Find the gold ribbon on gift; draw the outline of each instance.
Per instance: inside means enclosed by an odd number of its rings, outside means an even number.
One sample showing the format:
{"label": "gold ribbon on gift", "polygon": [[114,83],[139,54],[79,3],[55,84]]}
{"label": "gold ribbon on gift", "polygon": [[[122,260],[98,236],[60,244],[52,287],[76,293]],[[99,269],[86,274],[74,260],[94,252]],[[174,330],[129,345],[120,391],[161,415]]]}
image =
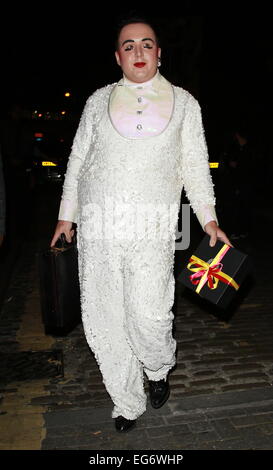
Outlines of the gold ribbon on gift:
{"label": "gold ribbon on gift", "polygon": [[[186,267],[191,271],[195,273],[190,276],[191,282],[195,285],[197,285],[196,291],[198,294],[207,281],[210,289],[216,289],[220,280],[221,281],[232,286],[237,290],[239,289],[239,286],[234,279],[222,271],[223,265],[220,261],[222,260],[226,253],[231,247],[225,243],[210,263],[206,262],[194,255],[191,256],[190,261]],[[197,267],[192,267],[194,265]]]}

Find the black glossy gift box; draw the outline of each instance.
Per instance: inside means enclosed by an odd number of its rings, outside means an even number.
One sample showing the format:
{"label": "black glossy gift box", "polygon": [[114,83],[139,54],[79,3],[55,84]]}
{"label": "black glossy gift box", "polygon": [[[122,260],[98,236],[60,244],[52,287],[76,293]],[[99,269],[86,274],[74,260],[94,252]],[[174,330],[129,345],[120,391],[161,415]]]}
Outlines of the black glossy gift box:
{"label": "black glossy gift box", "polygon": [[210,237],[206,234],[197,248],[191,256],[186,265],[178,277],[177,280],[203,298],[222,308],[226,308],[235,297],[240,287],[250,271],[251,266],[249,256],[235,248],[229,246],[218,240],[213,248],[209,245]]}

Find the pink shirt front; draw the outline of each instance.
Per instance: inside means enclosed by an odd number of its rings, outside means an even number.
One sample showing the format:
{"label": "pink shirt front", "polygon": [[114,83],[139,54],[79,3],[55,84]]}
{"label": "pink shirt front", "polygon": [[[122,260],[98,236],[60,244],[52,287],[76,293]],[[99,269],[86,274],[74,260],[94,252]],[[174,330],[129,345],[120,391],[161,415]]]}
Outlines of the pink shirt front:
{"label": "pink shirt front", "polygon": [[163,132],[168,125],[173,112],[174,100],[173,90],[171,84],[158,72],[152,79],[143,83],[135,83],[130,81],[124,76],[113,90],[110,98],[109,109],[109,113],[112,123],[116,129],[122,136],[135,139],[139,138],[155,136]]}

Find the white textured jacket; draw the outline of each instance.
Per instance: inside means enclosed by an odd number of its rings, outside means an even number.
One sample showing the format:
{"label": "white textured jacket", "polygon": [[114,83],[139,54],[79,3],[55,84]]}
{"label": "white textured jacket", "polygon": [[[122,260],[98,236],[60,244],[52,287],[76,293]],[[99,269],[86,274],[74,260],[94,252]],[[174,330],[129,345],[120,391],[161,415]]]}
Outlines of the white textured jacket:
{"label": "white textured jacket", "polygon": [[[173,184],[174,201],[184,186],[188,200],[202,227],[211,220],[218,222],[215,210],[215,200],[212,180],[209,165],[207,148],[199,103],[191,94],[182,88],[171,85],[174,99],[173,112],[168,124],[159,135],[136,138],[127,138],[118,134],[118,129],[114,127],[114,121],[111,117],[111,103],[120,83],[120,81],[97,90],[87,99],[73,143],[68,162],[59,212],[58,219],[77,223],[79,214],[79,191],[82,179],[86,180],[87,174],[91,175],[90,184],[92,184],[92,177],[96,172],[97,161],[101,161],[102,147],[99,127],[105,130],[105,139],[111,140],[112,135],[114,143],[110,150],[113,154],[122,152],[122,148],[131,155],[138,152],[151,154],[162,147],[162,151],[170,159],[162,161],[162,171],[167,176],[166,166],[169,162],[169,170],[174,173],[167,183]],[[148,182],[152,187],[156,182],[157,178],[156,171],[160,172],[160,167],[147,175]],[[169,82],[157,73],[155,86],[159,80],[164,84]],[[106,160],[111,173],[111,161],[107,156]],[[151,109],[155,109],[154,103]],[[116,136],[120,138],[115,141]]]}

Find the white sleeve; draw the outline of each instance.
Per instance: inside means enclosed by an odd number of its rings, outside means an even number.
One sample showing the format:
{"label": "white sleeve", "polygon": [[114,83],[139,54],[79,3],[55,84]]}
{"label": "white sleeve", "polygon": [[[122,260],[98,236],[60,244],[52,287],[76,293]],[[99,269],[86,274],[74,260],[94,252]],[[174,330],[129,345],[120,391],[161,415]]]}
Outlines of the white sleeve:
{"label": "white sleeve", "polygon": [[77,186],[78,182],[77,180],[79,171],[89,149],[92,136],[92,110],[93,94],[87,100],[82,113],[80,120],[73,142],[67,165],[63,187],[63,189],[59,211],[58,220],[62,220],[74,222],[77,222],[77,209],[78,205],[77,196]]}
{"label": "white sleeve", "polygon": [[207,147],[202,120],[201,110],[198,101],[190,94],[186,103],[185,116],[181,136],[182,142],[181,175],[186,195],[193,210],[203,230],[205,225],[211,220],[215,220],[218,225],[218,222],[215,210],[215,198],[212,179],[210,172],[208,152]]}
{"label": "white sleeve", "polygon": [[203,205],[196,213],[197,218],[203,230],[206,224],[211,221],[215,221],[219,226],[215,208],[213,205]]}

